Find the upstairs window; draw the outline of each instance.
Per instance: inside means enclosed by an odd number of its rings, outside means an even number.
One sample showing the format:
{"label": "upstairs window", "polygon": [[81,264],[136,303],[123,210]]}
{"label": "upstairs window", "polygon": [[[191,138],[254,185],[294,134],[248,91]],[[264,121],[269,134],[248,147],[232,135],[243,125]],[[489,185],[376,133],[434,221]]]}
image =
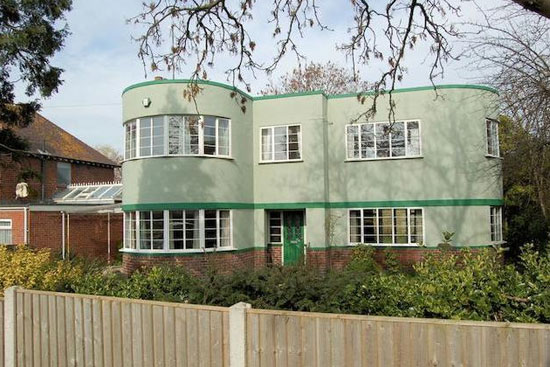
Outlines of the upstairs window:
{"label": "upstairs window", "polygon": [[301,146],[301,129],[300,125],[288,125],[286,126],[278,126],[262,128],[261,131],[261,153],[260,162],[266,162],[289,161],[297,161],[302,159]]}
{"label": "upstairs window", "polygon": [[168,115],[143,118],[125,123],[126,138],[125,151],[125,160],[137,157],[142,157],[168,155],[201,155],[229,157],[231,153],[230,141],[231,137],[230,120],[211,116],[196,116]]}
{"label": "upstairs window", "polygon": [[501,242],[503,238],[502,235],[502,207],[494,206],[490,208],[490,222],[491,242]]}
{"label": "upstairs window", "polygon": [[136,157],[136,139],[137,135],[136,128],[136,121],[131,121],[125,124],[125,159],[130,159]]}
{"label": "upstairs window", "polygon": [[12,238],[12,221],[9,219],[0,219],[0,245],[8,245],[13,243]]}
{"label": "upstairs window", "polygon": [[57,162],[57,186],[63,186],[65,187],[70,185],[71,183],[71,165],[70,163],[62,162]]}
{"label": "upstairs window", "polygon": [[500,157],[499,144],[498,121],[491,119],[486,119],[486,123],[487,145],[487,155],[496,157]]}
{"label": "upstairs window", "polygon": [[347,160],[364,160],[421,156],[420,121],[398,121],[391,124],[387,122],[355,124],[346,126],[346,136]]}

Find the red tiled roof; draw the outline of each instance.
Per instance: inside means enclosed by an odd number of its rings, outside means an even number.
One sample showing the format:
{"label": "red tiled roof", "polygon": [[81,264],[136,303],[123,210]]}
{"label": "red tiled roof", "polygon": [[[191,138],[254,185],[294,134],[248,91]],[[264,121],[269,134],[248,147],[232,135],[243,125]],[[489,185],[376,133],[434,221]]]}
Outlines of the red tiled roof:
{"label": "red tiled roof", "polygon": [[88,145],[39,114],[36,115],[34,122],[27,127],[15,130],[17,134],[27,140],[29,144],[29,152],[74,160],[117,166],[119,165],[108,158],[98,151]]}

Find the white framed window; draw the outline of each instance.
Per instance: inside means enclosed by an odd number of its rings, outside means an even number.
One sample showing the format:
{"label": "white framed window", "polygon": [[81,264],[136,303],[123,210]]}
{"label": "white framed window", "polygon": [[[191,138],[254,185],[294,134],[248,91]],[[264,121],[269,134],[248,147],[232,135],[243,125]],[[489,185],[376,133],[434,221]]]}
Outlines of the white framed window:
{"label": "white framed window", "polygon": [[130,121],[125,124],[125,152],[124,159],[130,159],[136,157],[136,144],[137,144],[136,140],[137,136],[136,125],[136,120]]}
{"label": "white framed window", "polygon": [[346,156],[348,160],[365,160],[395,158],[408,157],[416,157],[421,155],[421,144],[420,121],[416,120],[409,121],[397,121],[392,124],[388,122],[365,123],[359,124],[350,124],[345,126],[346,146]]}
{"label": "white framed window", "polygon": [[487,155],[496,157],[500,157],[499,141],[498,124],[497,120],[486,118],[486,126],[487,148]]}
{"label": "white framed window", "polygon": [[260,157],[260,162],[296,161],[302,160],[302,147],[301,125],[285,125],[283,126],[279,126],[265,127],[261,128],[260,133],[261,148]]}
{"label": "white framed window", "polygon": [[148,211],[126,212],[124,216],[125,223],[124,242],[124,248],[132,250],[187,251],[200,251],[204,249],[217,249],[232,248],[232,214],[230,210],[165,210],[163,211]]}
{"label": "white framed window", "polygon": [[207,116],[164,115],[164,116],[145,117],[130,121],[125,124],[125,159],[144,157],[168,155],[195,156],[231,157],[231,120],[226,118]]}
{"label": "white framed window", "polygon": [[423,208],[370,208],[368,209],[350,209],[348,213],[349,219],[348,223],[349,243],[354,244],[391,245],[416,245],[424,242],[423,235]]}
{"label": "white framed window", "polygon": [[268,211],[268,227],[269,243],[274,244],[281,244],[283,241],[283,211]]}
{"label": "white framed window", "polygon": [[12,234],[12,220],[10,219],[0,219],[0,245],[9,245],[13,243]]}
{"label": "white framed window", "polygon": [[502,231],[502,207],[498,206],[491,206],[490,209],[490,224],[491,242],[500,242],[503,240]]}

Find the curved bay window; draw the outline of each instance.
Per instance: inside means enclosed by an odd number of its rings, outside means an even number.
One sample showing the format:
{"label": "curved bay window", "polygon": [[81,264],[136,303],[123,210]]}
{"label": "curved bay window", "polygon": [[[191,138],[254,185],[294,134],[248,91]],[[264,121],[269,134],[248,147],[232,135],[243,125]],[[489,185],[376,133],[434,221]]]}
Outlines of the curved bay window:
{"label": "curved bay window", "polygon": [[130,250],[136,250],[197,252],[206,249],[232,249],[232,219],[230,210],[164,210],[162,211],[141,211],[124,213],[125,230],[124,235],[124,248]]}
{"label": "curved bay window", "polygon": [[125,122],[125,159],[145,157],[171,155],[190,156],[204,156],[231,157],[231,120],[224,118],[209,116],[162,115],[162,116],[145,117]]}

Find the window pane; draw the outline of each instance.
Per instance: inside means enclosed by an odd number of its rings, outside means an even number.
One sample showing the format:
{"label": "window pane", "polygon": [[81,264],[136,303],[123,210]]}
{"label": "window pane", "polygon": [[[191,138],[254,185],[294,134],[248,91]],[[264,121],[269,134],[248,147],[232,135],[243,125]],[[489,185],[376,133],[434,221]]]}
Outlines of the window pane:
{"label": "window pane", "polygon": [[379,223],[379,244],[393,244],[392,232],[393,226],[392,220],[393,218],[392,213],[392,209],[378,209]]}
{"label": "window pane", "polygon": [[407,209],[394,209],[394,235],[395,233],[394,243],[399,244],[404,244],[408,243],[408,230],[407,213]]}
{"label": "window pane", "polygon": [[350,159],[359,158],[359,125],[350,125],[352,126],[347,126],[346,130],[347,138],[347,158]]}
{"label": "window pane", "polygon": [[227,247],[231,246],[231,233],[230,216],[230,212],[227,210],[219,210],[219,219],[220,231],[219,229],[220,242],[219,247]]}
{"label": "window pane", "polygon": [[136,121],[132,121],[125,124],[125,159],[134,158],[136,153]]}
{"label": "window pane", "polygon": [[141,118],[140,121],[140,130],[139,128],[140,136],[140,156],[151,156],[151,118]]}
{"label": "window pane", "polygon": [[272,156],[273,150],[272,152],[273,136],[273,130],[270,128],[264,128],[261,130],[262,140],[261,142],[262,146],[261,148],[262,152],[262,160],[264,161],[268,161],[273,159]]}
{"label": "window pane", "polygon": [[12,244],[12,224],[10,220],[0,220],[0,244],[4,245],[7,244]]}
{"label": "window pane", "polygon": [[502,239],[502,235],[501,212],[501,207],[490,207],[490,215],[491,237],[491,241],[501,241]]}
{"label": "window pane", "polygon": [[289,126],[288,129],[288,141],[289,159],[299,159],[301,158],[300,153],[300,126]]}
{"label": "window pane", "polygon": [[282,212],[278,211],[269,212],[269,243],[282,243]]}
{"label": "window pane", "polygon": [[57,185],[60,186],[66,186],[70,185],[71,181],[71,164],[69,163],[61,162],[57,162]]}
{"label": "window pane", "polygon": [[374,128],[374,124],[362,124],[361,127],[361,158],[375,158],[375,149]]}
{"label": "window pane", "polygon": [[217,210],[205,210],[204,219],[204,227],[205,233],[204,237],[205,239],[205,248],[217,248]]}
{"label": "window pane", "polygon": [[405,156],[405,141],[404,122],[395,122],[391,128],[391,157],[398,157]]}
{"label": "window pane", "polygon": [[163,211],[152,211],[152,249],[163,249],[164,227],[164,215]]}
{"label": "window pane", "polygon": [[376,144],[376,157],[390,157],[389,144],[389,123],[379,123],[375,124]]}
{"label": "window pane", "polygon": [[199,210],[186,210],[185,213],[185,249],[200,249],[199,214]]}
{"label": "window pane", "polygon": [[139,219],[140,227],[139,225],[140,245],[140,249],[151,249],[151,216],[150,212],[143,211],[139,213],[140,218]]}
{"label": "window pane", "polygon": [[183,116],[168,116],[168,143],[169,147],[168,154],[183,154],[183,148],[184,126],[184,121]]}
{"label": "window pane", "polygon": [[158,116],[153,118],[152,137],[152,155],[164,155],[164,116]]}
{"label": "window pane", "polygon": [[287,142],[288,144],[287,130],[287,126],[283,127],[274,127],[274,160],[287,160],[287,153],[288,149]]}
{"label": "window pane", "polygon": [[125,221],[125,237],[124,248],[133,249],[135,249],[136,245],[135,232],[135,212],[127,212],[129,213],[125,213],[124,217]]}
{"label": "window pane", "polygon": [[203,132],[204,146],[204,154],[209,155],[216,155],[216,117],[206,116],[204,118],[204,128]]}
{"label": "window pane", "polygon": [[184,220],[182,211],[169,211],[169,249],[184,249]]}
{"label": "window pane", "polygon": [[363,239],[363,243],[370,244],[377,244],[377,234],[376,213],[376,209],[364,209],[363,212],[363,231],[364,235]]}
{"label": "window pane", "polygon": [[199,117],[195,116],[185,117],[184,121],[185,125],[184,134],[184,154],[199,154]]}
{"label": "window pane", "polygon": [[415,156],[420,155],[420,138],[419,123],[416,121],[407,122],[407,156]]}
{"label": "window pane", "polygon": [[354,243],[361,243],[361,211],[359,210],[350,210],[349,213],[349,227],[350,235],[349,242],[353,244]]}
{"label": "window pane", "polygon": [[230,139],[229,120],[225,119],[218,119],[218,154],[221,155],[229,156],[230,152]]}
{"label": "window pane", "polygon": [[410,240],[412,244],[417,244],[423,241],[423,222],[422,209],[409,209],[410,217],[409,216],[410,223]]}

